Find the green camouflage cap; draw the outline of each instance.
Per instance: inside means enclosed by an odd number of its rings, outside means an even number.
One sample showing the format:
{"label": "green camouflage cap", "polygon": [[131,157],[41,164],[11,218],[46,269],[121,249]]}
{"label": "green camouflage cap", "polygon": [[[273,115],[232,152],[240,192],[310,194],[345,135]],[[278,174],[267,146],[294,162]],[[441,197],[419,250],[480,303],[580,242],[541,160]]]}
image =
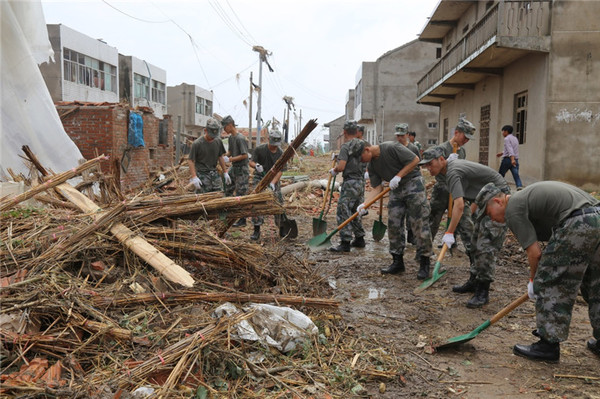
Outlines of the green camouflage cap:
{"label": "green camouflage cap", "polygon": [[476,129],[474,125],[469,121],[463,118],[460,118],[458,124],[456,127],[456,129],[464,133],[465,135],[468,139],[472,139],[475,138],[474,133]]}
{"label": "green camouflage cap", "polygon": [[218,137],[221,130],[221,126],[217,120],[213,118],[209,118],[207,121],[206,125],[206,129],[209,135],[214,138]]}
{"label": "green camouflage cap", "polygon": [[444,149],[440,146],[435,146],[428,149],[423,152],[421,162],[420,160],[419,165],[427,164],[428,163],[435,159],[437,159],[442,156],[445,156]]}
{"label": "green camouflage cap", "polygon": [[237,126],[236,125],[233,118],[232,119],[231,115],[229,115],[222,119],[221,123],[222,127],[224,127],[230,124],[233,124],[233,126]]}
{"label": "green camouflage cap", "polygon": [[481,219],[486,213],[487,203],[493,198],[501,192],[501,189],[497,187],[494,183],[490,182],[485,185],[480,191],[477,195],[475,201],[478,208],[477,213],[477,220]]}
{"label": "green camouflage cap", "polygon": [[358,126],[356,121],[350,120],[351,121],[346,121],[343,126],[343,130],[353,132],[351,131],[356,132],[358,127]]}
{"label": "green camouflage cap", "polygon": [[409,125],[406,123],[400,123],[395,125],[395,135],[406,135],[408,132]]}
{"label": "green camouflage cap", "polygon": [[276,129],[272,129],[269,133],[269,144],[273,146],[281,146],[282,144],[282,135],[280,131]]}
{"label": "green camouflage cap", "polygon": [[355,138],[348,142],[348,155],[351,157],[356,156],[360,157],[363,151],[369,144],[367,141],[361,139]]}

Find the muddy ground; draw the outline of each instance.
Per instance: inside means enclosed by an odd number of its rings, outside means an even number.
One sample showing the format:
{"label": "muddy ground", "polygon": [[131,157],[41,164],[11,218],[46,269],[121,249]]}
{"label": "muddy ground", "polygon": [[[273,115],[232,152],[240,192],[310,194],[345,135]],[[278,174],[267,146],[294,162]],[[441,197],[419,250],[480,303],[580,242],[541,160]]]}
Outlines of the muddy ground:
{"label": "muddy ground", "polygon": [[[468,276],[468,259],[461,250],[461,246],[443,259],[443,267],[449,272],[441,279],[419,295],[412,292],[421,283],[416,277],[418,266],[414,259],[416,248],[408,243],[405,258],[407,273],[391,276],[380,274],[379,268],[390,264],[387,235],[381,242],[373,242],[371,231],[377,212],[373,210],[363,219],[368,246],[363,249],[353,248],[351,254],[337,254],[326,251],[309,252],[304,245],[312,236],[312,212],[288,202],[286,208],[297,221],[300,229],[299,237],[287,243],[291,252],[306,255],[328,282],[330,293],[341,301],[340,313],[347,328],[345,336],[346,341],[367,340],[378,342],[381,348],[397,356],[405,371],[404,375],[391,379],[372,379],[364,383],[368,396],[386,398],[414,397],[507,398],[600,398],[600,359],[585,347],[591,335],[586,303],[579,297],[574,309],[569,339],[561,345],[561,361],[556,364],[532,361],[513,355],[512,346],[518,343],[530,343],[537,340],[531,333],[535,328],[534,303],[527,302],[465,344],[442,352],[428,353],[431,346],[450,338],[470,332],[526,291],[528,272],[526,257],[510,233],[500,254],[495,281],[492,285],[489,304],[480,309],[469,309],[464,306],[471,294],[456,294],[451,292],[452,285],[464,283]],[[309,159],[310,168],[303,168],[313,178],[326,178],[328,157]],[[330,232],[336,225],[334,207],[325,219]],[[434,244],[434,252],[438,255],[441,230]],[[385,383],[385,393],[379,391],[381,381]],[[332,241],[336,245],[340,237],[335,236]],[[388,214],[384,207],[384,222]]]}

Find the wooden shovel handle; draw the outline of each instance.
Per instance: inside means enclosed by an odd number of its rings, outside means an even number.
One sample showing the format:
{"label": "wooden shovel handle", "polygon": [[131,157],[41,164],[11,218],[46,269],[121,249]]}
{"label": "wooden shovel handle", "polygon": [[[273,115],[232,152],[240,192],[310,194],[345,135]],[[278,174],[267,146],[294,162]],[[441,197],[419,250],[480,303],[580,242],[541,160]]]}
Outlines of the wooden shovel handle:
{"label": "wooden shovel handle", "polygon": [[500,311],[490,319],[490,324],[493,324],[505,316],[513,310],[529,299],[529,297],[527,293],[526,293],[522,295],[522,296],[515,300]]}
{"label": "wooden shovel handle", "polygon": [[446,243],[444,243],[441,250],[440,254],[438,255],[437,262],[441,263],[443,259],[448,248],[448,247]]}
{"label": "wooden shovel handle", "polygon": [[[366,203],[365,204],[365,209],[368,209],[372,204],[376,202],[382,198],[391,190],[389,186],[380,193],[374,198]],[[336,228],[336,232],[342,229],[359,215],[359,214],[360,213],[356,212]]]}
{"label": "wooden shovel handle", "polygon": [[[331,173],[328,173],[329,175],[326,190],[324,195],[323,202],[321,210],[321,213],[323,213],[325,209],[330,189],[331,181],[332,177]],[[338,157],[334,157],[332,164],[332,168],[334,168],[336,164],[337,158]]]}

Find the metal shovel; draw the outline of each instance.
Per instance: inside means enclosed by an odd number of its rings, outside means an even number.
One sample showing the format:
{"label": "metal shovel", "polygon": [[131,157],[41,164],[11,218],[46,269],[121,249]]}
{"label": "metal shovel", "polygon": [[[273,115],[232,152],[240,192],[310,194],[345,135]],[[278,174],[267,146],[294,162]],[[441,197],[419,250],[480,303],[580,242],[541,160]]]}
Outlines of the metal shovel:
{"label": "metal shovel", "polygon": [[424,290],[432,285],[444,275],[447,271],[446,270],[439,272],[442,264],[442,260],[448,248],[445,242],[437,259],[432,273],[432,277],[424,281],[414,291],[414,293],[418,293]]}
{"label": "metal shovel", "polygon": [[[327,230],[327,222],[322,220],[327,202],[327,201],[331,187],[332,176],[330,172],[329,175],[326,189],[323,200],[321,211],[318,219],[313,218],[313,237],[323,233]],[[336,157],[334,154],[332,168],[335,167],[336,161]]]}
{"label": "metal shovel", "polygon": [[381,240],[385,235],[387,228],[387,226],[383,223],[382,218],[383,200],[383,196],[380,200],[379,220],[376,220],[373,225],[372,231],[373,239],[377,242]]}
{"label": "metal shovel", "polygon": [[[324,233],[314,237],[308,241],[307,245],[313,250],[317,250],[325,247],[330,244],[330,238],[342,229],[354,219],[360,215],[356,212],[336,228],[335,230],[328,234]],[[382,198],[386,194],[391,190],[388,186],[380,193],[374,198],[365,204],[365,209],[367,209],[374,203]]]}
{"label": "metal shovel", "polygon": [[467,334],[448,339],[445,343],[434,347],[437,350],[444,349],[459,345],[469,341],[476,337],[481,332],[508,314],[513,310],[528,300],[528,294],[526,293],[522,295],[522,296],[515,300],[497,313],[491,319],[486,321],[471,332]]}

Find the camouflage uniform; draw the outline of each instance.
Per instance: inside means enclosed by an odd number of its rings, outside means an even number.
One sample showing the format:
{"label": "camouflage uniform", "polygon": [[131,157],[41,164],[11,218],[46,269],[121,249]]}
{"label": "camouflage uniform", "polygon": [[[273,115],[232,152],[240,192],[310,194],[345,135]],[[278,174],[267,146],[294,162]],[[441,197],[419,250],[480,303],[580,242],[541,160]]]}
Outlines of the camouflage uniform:
{"label": "camouflage uniform", "polygon": [[429,256],[433,255],[430,229],[427,222],[430,210],[429,205],[427,201],[424,180],[422,176],[415,176],[402,183],[397,189],[391,190],[388,205],[388,234],[391,254],[403,255],[406,243],[403,222],[405,215],[410,225],[417,242],[417,252],[418,256]]}
{"label": "camouflage uniform", "polygon": [[202,184],[201,188],[196,190],[196,193],[205,193],[219,191],[223,191],[223,181],[221,175],[215,170],[213,171],[200,172],[197,174]]}
{"label": "camouflage uniform", "polygon": [[239,165],[233,164],[229,171],[229,174],[232,181],[232,185],[226,185],[225,190],[225,196],[233,196],[235,190],[236,196],[242,196],[247,194],[249,189],[249,169],[248,165]]}
{"label": "camouflage uniform", "polygon": [[487,215],[473,222],[474,227],[470,245],[474,250],[472,253],[472,261],[470,265],[470,271],[473,275],[477,276],[477,280],[490,282],[494,281],[496,259],[496,255],[502,247],[506,236],[507,228],[504,223],[498,223],[492,220]]}
{"label": "camouflage uniform", "polygon": [[[343,174],[344,179],[341,186],[341,194],[338,200],[336,217],[338,225],[342,224],[346,220],[356,211],[357,206],[363,202],[365,189],[364,173],[366,166],[359,160],[364,146],[363,141],[359,139],[354,139],[343,144],[340,150],[339,159],[347,162]],[[365,231],[362,225],[360,218],[355,218],[352,222],[345,226],[340,232],[340,237],[341,241],[351,241],[353,233],[356,238],[361,238],[365,236]]]}
{"label": "camouflage uniform", "polygon": [[[252,184],[255,188],[258,184],[266,174],[265,170],[261,173],[255,171],[253,177]],[[279,181],[275,187],[275,195],[279,203],[283,205],[283,197],[281,191],[281,185]],[[252,221],[253,225],[258,226],[262,225],[264,222],[264,216],[253,216]],[[276,225],[279,225],[279,220],[280,222],[281,215],[274,215]]]}

